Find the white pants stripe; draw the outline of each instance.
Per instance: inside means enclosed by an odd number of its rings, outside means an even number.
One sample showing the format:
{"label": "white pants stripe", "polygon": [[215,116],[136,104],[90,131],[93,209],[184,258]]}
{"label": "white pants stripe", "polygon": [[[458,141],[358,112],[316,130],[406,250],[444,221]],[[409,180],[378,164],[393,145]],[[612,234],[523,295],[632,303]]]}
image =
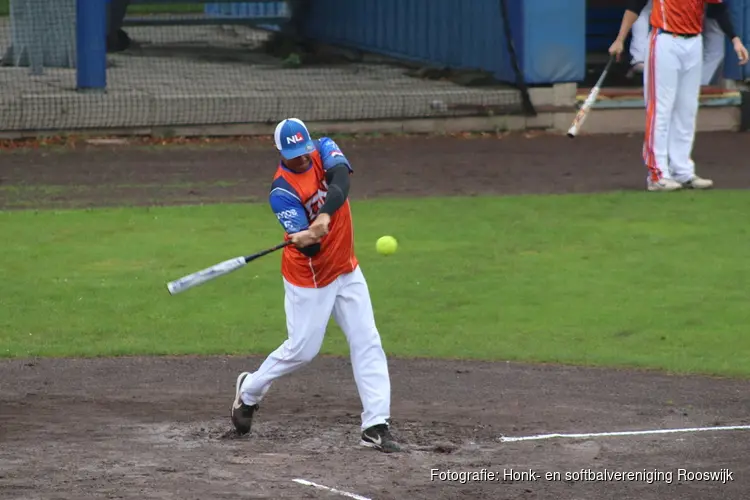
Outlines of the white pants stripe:
{"label": "white pants stripe", "polygon": [[261,401],[274,381],[281,377],[292,373],[314,359],[320,351],[331,315],[345,334],[350,348],[350,357],[355,381],[363,408],[362,417],[362,429],[385,423],[390,417],[390,383],[387,362],[376,325],[368,287],[361,269],[357,267],[353,272],[341,276],[328,286],[321,288],[301,288],[284,281],[288,338],[281,346],[271,353],[256,371],[246,378],[241,388],[241,399],[250,406]]}

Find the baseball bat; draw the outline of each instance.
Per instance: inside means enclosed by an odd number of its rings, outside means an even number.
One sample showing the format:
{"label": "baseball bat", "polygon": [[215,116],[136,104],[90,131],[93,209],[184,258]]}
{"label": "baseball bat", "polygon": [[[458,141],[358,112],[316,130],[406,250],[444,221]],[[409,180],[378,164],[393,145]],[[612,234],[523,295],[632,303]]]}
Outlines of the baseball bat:
{"label": "baseball bat", "polygon": [[243,267],[248,263],[258,258],[278,250],[291,244],[291,241],[287,241],[254,254],[246,256],[240,256],[218,263],[206,268],[184,276],[176,280],[167,283],[167,287],[170,294],[174,295],[201,284],[232,272]]}
{"label": "baseball bat", "polygon": [[610,57],[602,73],[577,113],[567,134],[568,138],[575,138],[590,112],[592,106],[598,97],[602,85],[615,59],[614,57]]}

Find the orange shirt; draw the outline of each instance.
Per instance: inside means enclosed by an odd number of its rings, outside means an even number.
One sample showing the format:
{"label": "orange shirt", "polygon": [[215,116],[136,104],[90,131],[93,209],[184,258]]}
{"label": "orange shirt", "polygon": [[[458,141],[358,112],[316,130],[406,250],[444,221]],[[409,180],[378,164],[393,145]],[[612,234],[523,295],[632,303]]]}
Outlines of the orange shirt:
{"label": "orange shirt", "polygon": [[653,27],[674,33],[683,34],[697,34],[703,32],[703,26],[706,4],[711,3],[723,3],[723,0],[653,0],[653,5],[650,18],[650,23]]}
{"label": "orange shirt", "polygon": [[[316,150],[311,154],[312,164],[305,172],[297,173],[286,168],[283,164],[279,165],[273,179],[269,200],[271,207],[285,231],[285,240],[289,240],[289,235],[306,229],[315,218],[325,201],[327,193],[326,170],[343,163],[352,171],[348,161],[333,140],[324,137],[316,141]],[[287,281],[296,286],[308,288],[318,288],[326,286],[335,280],[339,275],[354,271],[358,264],[354,251],[353,226],[349,199],[332,215],[328,234],[322,238],[320,251],[314,257],[308,257],[293,246],[285,247],[282,254],[281,273]]]}

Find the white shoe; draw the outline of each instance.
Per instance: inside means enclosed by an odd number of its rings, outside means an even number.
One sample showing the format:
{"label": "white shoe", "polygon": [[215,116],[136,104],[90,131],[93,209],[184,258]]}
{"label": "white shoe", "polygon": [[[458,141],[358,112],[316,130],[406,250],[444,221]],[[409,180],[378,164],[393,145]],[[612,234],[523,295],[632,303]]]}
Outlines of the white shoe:
{"label": "white shoe", "polygon": [[682,184],[683,187],[689,189],[710,189],[713,185],[713,181],[709,179],[704,179],[698,176],[693,176],[692,179]]}
{"label": "white shoe", "polygon": [[672,179],[667,178],[663,178],[655,182],[649,179],[647,185],[647,191],[674,191],[682,189],[684,185]]}

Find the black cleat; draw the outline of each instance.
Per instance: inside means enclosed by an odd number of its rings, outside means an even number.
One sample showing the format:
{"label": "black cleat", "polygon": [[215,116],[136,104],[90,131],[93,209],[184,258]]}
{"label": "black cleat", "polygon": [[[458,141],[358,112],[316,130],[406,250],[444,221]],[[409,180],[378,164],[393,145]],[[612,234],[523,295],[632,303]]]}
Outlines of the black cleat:
{"label": "black cleat", "polygon": [[402,451],[401,447],[394,439],[390,432],[387,424],[377,424],[366,429],[362,432],[361,441],[361,445],[372,448],[387,453],[399,452]]}
{"label": "black cleat", "polygon": [[257,404],[250,406],[244,403],[241,399],[240,389],[244,380],[249,374],[248,372],[243,372],[238,376],[236,384],[236,393],[231,412],[231,420],[238,434],[243,435],[249,433],[251,429],[253,416],[255,412],[258,408]]}

